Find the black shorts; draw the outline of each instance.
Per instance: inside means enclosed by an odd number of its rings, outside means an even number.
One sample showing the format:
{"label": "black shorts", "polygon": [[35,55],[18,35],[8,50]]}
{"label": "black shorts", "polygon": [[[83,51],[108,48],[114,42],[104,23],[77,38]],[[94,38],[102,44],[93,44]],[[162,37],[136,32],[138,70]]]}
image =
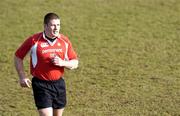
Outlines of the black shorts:
{"label": "black shorts", "polygon": [[37,109],[39,109],[51,107],[54,109],[60,109],[65,107],[66,103],[66,91],[65,82],[63,78],[60,79],[56,81],[49,81],[41,80],[36,77],[33,77],[32,81],[32,85],[34,97],[35,102]]}

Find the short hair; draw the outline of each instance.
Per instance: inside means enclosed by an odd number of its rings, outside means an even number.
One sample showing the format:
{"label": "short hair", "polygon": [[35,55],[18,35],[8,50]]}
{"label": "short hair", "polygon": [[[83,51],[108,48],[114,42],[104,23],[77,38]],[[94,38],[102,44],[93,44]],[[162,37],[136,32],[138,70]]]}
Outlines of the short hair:
{"label": "short hair", "polygon": [[44,24],[48,24],[50,20],[55,19],[60,19],[58,15],[54,13],[47,13],[44,17]]}

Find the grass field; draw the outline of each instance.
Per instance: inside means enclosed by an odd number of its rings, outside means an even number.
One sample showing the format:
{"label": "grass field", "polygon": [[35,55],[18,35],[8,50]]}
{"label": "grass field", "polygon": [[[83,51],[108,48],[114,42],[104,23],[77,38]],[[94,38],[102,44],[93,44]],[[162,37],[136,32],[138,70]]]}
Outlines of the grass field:
{"label": "grass field", "polygon": [[[0,2],[0,36],[1,34],[0,44],[0,116],[38,116],[34,103],[31,89],[23,89],[18,84],[18,77],[13,64],[14,53],[17,47],[29,36],[34,33],[42,31],[43,27],[42,23],[44,15],[48,12],[55,12],[61,16],[61,32],[69,37],[72,42],[75,49],[78,53],[80,64],[78,69],[73,71],[66,70],[65,77],[67,88],[68,103],[63,116],[180,116],[180,0],[4,0]],[[28,56],[25,61],[25,66],[27,74],[30,79],[29,71]]]}

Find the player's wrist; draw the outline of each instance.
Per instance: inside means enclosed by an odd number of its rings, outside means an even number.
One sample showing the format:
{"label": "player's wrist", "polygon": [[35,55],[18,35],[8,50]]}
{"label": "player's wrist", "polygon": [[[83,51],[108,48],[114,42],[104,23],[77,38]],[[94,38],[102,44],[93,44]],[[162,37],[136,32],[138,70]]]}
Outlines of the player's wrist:
{"label": "player's wrist", "polygon": [[26,79],[26,77],[24,76],[20,76],[19,79],[22,80]]}

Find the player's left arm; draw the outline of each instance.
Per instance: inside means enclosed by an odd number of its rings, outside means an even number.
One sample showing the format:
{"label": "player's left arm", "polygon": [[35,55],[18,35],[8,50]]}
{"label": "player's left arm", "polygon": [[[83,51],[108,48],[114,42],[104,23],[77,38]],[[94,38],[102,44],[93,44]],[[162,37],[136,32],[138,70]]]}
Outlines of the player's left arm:
{"label": "player's left arm", "polygon": [[65,67],[69,69],[74,69],[78,68],[79,61],[76,59],[72,60],[69,61],[65,63],[67,63]]}
{"label": "player's left arm", "polygon": [[74,69],[78,68],[78,65],[79,63],[77,55],[73,48],[71,43],[67,37],[66,40],[66,41],[68,44],[67,52],[65,56],[65,60],[62,59],[58,56],[55,57],[53,61],[55,65],[62,67],[64,67],[70,69]]}
{"label": "player's left arm", "polygon": [[57,66],[64,67],[70,69],[74,69],[78,68],[79,61],[77,59],[67,60],[63,60],[58,56],[57,56],[53,59],[53,63]]}

